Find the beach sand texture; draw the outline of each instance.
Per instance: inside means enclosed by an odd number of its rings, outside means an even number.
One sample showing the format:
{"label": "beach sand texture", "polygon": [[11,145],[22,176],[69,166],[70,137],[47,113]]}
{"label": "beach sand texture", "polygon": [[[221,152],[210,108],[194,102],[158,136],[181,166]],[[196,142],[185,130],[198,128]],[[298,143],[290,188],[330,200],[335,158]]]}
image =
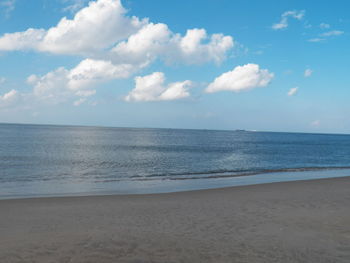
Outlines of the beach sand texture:
{"label": "beach sand texture", "polygon": [[350,178],[339,178],[281,183],[175,193],[147,195],[102,196],[80,197],[43,198],[0,201],[0,262],[44,262],[89,262],[93,263],[114,262],[293,262],[350,262]]}

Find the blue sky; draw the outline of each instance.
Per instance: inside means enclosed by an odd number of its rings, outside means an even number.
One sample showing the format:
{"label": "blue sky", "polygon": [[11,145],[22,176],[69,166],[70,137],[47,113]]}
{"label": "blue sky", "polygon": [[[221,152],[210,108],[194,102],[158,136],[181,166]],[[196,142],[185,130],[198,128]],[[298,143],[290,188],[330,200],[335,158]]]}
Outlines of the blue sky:
{"label": "blue sky", "polygon": [[98,0],[90,2],[83,0],[0,0],[0,122],[94,125],[125,127],[151,127],[258,130],[350,133],[350,127],[350,81],[349,66],[350,56],[349,48],[350,2],[346,1],[266,1],[243,1],[215,0],[169,1]]}

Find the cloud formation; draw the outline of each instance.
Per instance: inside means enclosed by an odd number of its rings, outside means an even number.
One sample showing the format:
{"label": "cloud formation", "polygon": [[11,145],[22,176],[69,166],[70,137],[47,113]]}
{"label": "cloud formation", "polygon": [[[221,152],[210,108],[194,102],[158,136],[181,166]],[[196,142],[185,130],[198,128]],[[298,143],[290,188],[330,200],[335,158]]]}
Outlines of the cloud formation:
{"label": "cloud formation", "polygon": [[311,69],[306,69],[304,72],[304,77],[306,77],[306,78],[311,76],[313,72],[313,70]]}
{"label": "cloud formation", "polygon": [[73,19],[62,18],[57,25],[47,30],[41,29],[29,29],[23,32],[19,32],[6,34],[0,38],[0,50],[8,51],[15,50],[23,50],[32,49],[43,52],[48,52],[56,54],[89,55],[94,54],[99,51],[109,47],[115,43],[127,37],[135,32],[147,22],[146,20],[141,20],[135,17],[129,17],[125,16],[126,11],[118,0],[97,0],[99,1],[89,3],[89,6],[82,9],[76,13]]}
{"label": "cloud formation", "polygon": [[211,93],[221,91],[228,91],[239,92],[252,89],[259,87],[265,87],[270,83],[274,76],[274,74],[269,72],[267,69],[260,69],[259,65],[255,64],[247,64],[243,66],[237,66],[231,71],[224,73],[218,77],[211,83],[209,85],[205,91],[208,93]]}
{"label": "cloud formation", "polygon": [[303,10],[299,11],[295,10],[291,11],[287,11],[282,14],[280,22],[272,25],[272,29],[277,30],[286,29],[289,25],[289,18],[294,18],[292,19],[300,20],[304,17],[305,13],[305,11]]}
{"label": "cloud formation", "polygon": [[112,49],[110,55],[116,61],[131,61],[134,63],[149,63],[159,57],[166,62],[171,63],[181,62],[187,64],[200,64],[210,62],[221,63],[226,57],[226,53],[234,46],[233,37],[220,34],[215,34],[208,36],[205,29],[193,29],[187,30],[186,35],[182,37],[180,34],[176,34],[170,31],[167,25],[160,23],[156,24],[148,23],[137,32],[129,37],[127,40],[119,43]]}
{"label": "cloud formation", "polygon": [[84,7],[87,2],[89,2],[89,0],[62,0],[62,2],[67,4],[68,5],[64,8],[63,9],[64,12],[68,11],[69,12],[74,13],[78,10],[79,10]]}
{"label": "cloud formation", "polygon": [[80,55],[91,58],[100,59],[112,57],[115,62],[123,59],[125,64],[145,57],[151,61],[159,56],[168,61],[183,62],[190,64],[197,63],[214,62],[219,63],[226,58],[226,52],[233,47],[233,37],[220,34],[208,36],[205,29],[189,29],[185,36],[174,33],[164,24],[154,24],[145,19],[127,16],[126,11],[119,0],[99,0],[90,2],[88,6],[77,12],[73,19],[62,18],[57,25],[46,30],[30,28],[22,32],[4,34],[0,39],[0,50],[4,51],[23,50],[33,50],[57,54]]}
{"label": "cloud formation", "polygon": [[[0,51],[8,51],[31,50],[59,55],[78,55],[84,59],[75,67],[71,69],[60,67],[42,76],[33,75],[28,77],[28,83],[33,86],[33,94],[42,100],[55,103],[66,100],[75,96],[82,97],[92,96],[95,92],[95,87],[100,83],[115,79],[128,78],[158,59],[168,64],[187,64],[220,63],[227,58],[227,53],[234,47],[234,41],[232,37],[221,34],[208,34],[205,29],[188,29],[184,35],[172,32],[166,24],[149,22],[147,18],[143,19],[129,16],[119,0],[99,0],[93,1],[76,13],[72,19],[64,17],[55,26],[48,29],[40,29],[30,28],[22,32],[7,33],[0,37]],[[158,96],[151,94],[149,100],[171,100],[188,96],[187,89],[189,82],[177,82],[168,85],[163,93]],[[136,89],[129,94],[129,100],[142,100],[147,97],[144,89],[141,96],[136,95],[143,87],[141,78],[136,85]],[[67,0],[70,4],[81,6],[85,1],[73,0]],[[80,105],[84,100],[79,100],[74,105]]]}
{"label": "cloud formation", "polygon": [[339,36],[344,34],[344,31],[338,30],[331,30],[333,31],[329,31],[319,34],[319,37],[310,39],[309,38],[308,42],[322,42],[326,40],[327,38]]}
{"label": "cloud formation", "polygon": [[19,96],[20,96],[18,91],[13,89],[8,92],[2,95],[0,95],[0,108],[5,108],[12,105],[14,103],[18,100]]}
{"label": "cloud formation", "polygon": [[133,73],[135,69],[133,65],[127,64],[122,64],[114,65],[109,61],[99,60],[85,59],[78,65],[74,68],[67,74],[67,78],[69,79],[68,86],[71,90],[80,90],[87,89],[94,85],[98,83],[103,82],[114,79],[118,79],[127,78]]}
{"label": "cloud formation", "polygon": [[293,87],[295,88],[291,88],[288,92],[287,95],[289,96],[293,96],[297,94],[299,88],[297,87]]}
{"label": "cloud formation", "polygon": [[74,107],[75,106],[79,106],[85,102],[86,100],[86,98],[81,98],[73,102]]}
{"label": "cloud formation", "polygon": [[[86,59],[69,71],[63,67],[57,69],[42,76],[30,75],[27,80],[27,83],[33,86],[33,95],[39,99],[45,101],[45,102],[58,103],[66,101],[73,97],[88,97],[95,94],[97,85],[113,79],[119,79],[128,78],[133,73],[134,67],[128,64],[113,65],[110,61]],[[84,101],[80,101],[79,105]]]}
{"label": "cloud formation", "polygon": [[336,30],[332,30],[334,31],[329,31],[321,34],[320,36],[327,37],[334,36],[338,36],[344,34],[344,31]]}
{"label": "cloud formation", "polygon": [[306,41],[310,42],[322,42],[326,39],[322,38],[313,38]]}
{"label": "cloud formation", "polygon": [[131,102],[132,101],[136,102],[147,101],[166,101],[182,99],[190,96],[188,89],[192,86],[192,82],[188,80],[181,82],[170,83],[164,86],[165,81],[165,77],[164,73],[160,72],[155,72],[153,73],[142,77],[138,75],[135,79],[135,88],[125,97],[125,101]]}

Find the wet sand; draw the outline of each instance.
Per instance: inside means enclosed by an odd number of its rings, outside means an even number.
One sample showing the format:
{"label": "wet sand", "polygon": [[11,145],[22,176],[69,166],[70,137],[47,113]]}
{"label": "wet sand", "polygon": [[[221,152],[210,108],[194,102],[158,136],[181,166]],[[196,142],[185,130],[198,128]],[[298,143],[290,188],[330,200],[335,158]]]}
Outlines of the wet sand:
{"label": "wet sand", "polygon": [[350,262],[350,177],[342,178],[278,183],[166,194],[45,198],[9,200],[0,200],[0,263],[31,262],[89,262],[93,263],[114,262],[307,262]]}

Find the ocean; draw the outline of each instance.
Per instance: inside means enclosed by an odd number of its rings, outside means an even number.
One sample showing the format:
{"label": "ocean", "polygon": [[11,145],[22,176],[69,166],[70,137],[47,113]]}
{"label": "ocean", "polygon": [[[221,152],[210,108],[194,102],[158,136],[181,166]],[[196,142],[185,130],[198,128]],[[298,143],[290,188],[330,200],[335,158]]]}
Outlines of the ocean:
{"label": "ocean", "polygon": [[43,125],[0,124],[0,199],[26,197],[73,195],[107,194],[112,193],[119,194],[156,193],[271,182],[345,176],[350,175],[350,135],[291,133],[239,131],[121,128]]}

